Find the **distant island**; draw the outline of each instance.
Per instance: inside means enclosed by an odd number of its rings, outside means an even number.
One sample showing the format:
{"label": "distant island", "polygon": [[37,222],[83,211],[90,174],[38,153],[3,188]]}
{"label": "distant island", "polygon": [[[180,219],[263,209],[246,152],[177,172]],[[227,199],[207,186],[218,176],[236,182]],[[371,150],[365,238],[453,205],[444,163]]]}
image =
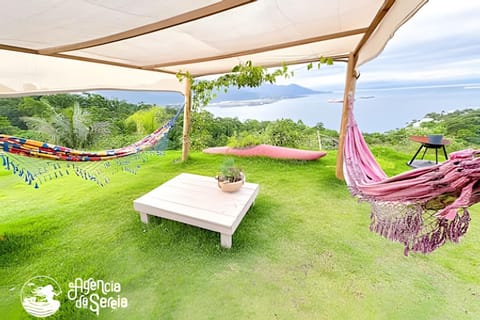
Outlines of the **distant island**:
{"label": "distant island", "polygon": [[[217,93],[217,97],[212,101],[211,105],[215,106],[232,107],[242,105],[258,105],[270,103],[283,99],[296,98],[316,94],[331,93],[328,91],[318,91],[303,87],[296,84],[284,85],[264,84],[259,87],[251,88],[230,88],[226,93],[222,92]],[[104,90],[94,92],[110,99],[114,99],[123,100],[129,103],[141,104],[140,103],[156,105],[179,105],[184,103],[184,97],[179,93],[143,91],[125,91]]]}
{"label": "distant island", "polygon": [[318,91],[303,87],[296,84],[282,85],[264,84],[259,87],[249,88],[243,88],[239,89],[235,88],[230,88],[226,93],[222,92],[217,94],[217,96],[210,104],[210,106],[223,107],[250,106],[266,104],[275,102],[279,100],[295,98],[316,94],[322,94],[331,93],[328,91]]}
{"label": "distant island", "polygon": [[294,84],[284,85],[264,84],[260,86],[252,88],[243,88],[239,89],[235,88],[230,88],[226,93],[222,92],[218,94],[216,99],[212,102],[226,101],[245,100],[270,99],[274,99],[278,100],[280,99],[295,98],[313,94],[328,93],[330,92],[317,91]]}

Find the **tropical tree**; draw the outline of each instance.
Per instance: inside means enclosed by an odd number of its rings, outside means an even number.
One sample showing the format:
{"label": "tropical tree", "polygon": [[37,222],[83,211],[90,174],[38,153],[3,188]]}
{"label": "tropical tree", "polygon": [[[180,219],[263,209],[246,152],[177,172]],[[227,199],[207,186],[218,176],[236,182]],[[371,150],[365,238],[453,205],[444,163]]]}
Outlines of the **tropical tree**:
{"label": "tropical tree", "polygon": [[55,106],[55,109],[59,110],[69,108],[76,102],[80,100],[81,96],[80,95],[64,94],[57,94],[53,95],[47,95],[42,97],[41,100],[43,101],[47,101],[51,106]]}
{"label": "tropical tree", "polygon": [[0,115],[0,133],[9,134],[13,134],[16,130],[14,126],[12,126],[12,125],[7,117],[3,116]]}
{"label": "tropical tree", "polygon": [[158,106],[155,106],[148,109],[138,111],[133,114],[126,119],[126,124],[127,128],[134,128],[137,133],[144,135],[149,134],[156,130],[160,126],[164,124],[169,118],[169,114],[168,114],[166,109]]}
{"label": "tropical tree", "polygon": [[22,117],[29,129],[48,135],[52,139],[51,143],[60,144],[72,148],[84,148],[93,146],[96,142],[104,136],[109,133],[109,122],[95,122],[91,121],[89,112],[81,108],[78,102],[74,102],[73,106],[59,111],[50,105],[48,101],[44,99],[40,99],[39,101],[35,101],[35,104],[42,103],[46,111],[42,113],[48,115],[45,117],[38,116]]}
{"label": "tropical tree", "polygon": [[291,147],[297,147],[303,139],[303,131],[306,126],[302,123],[296,123],[290,119],[281,119],[271,123],[266,127],[265,134],[267,140],[270,144],[278,146]]}
{"label": "tropical tree", "polygon": [[12,126],[22,129],[27,129],[26,125],[25,125],[21,119],[20,119],[22,115],[19,110],[18,106],[22,98],[2,98],[0,101],[0,116],[4,116],[8,119]]}

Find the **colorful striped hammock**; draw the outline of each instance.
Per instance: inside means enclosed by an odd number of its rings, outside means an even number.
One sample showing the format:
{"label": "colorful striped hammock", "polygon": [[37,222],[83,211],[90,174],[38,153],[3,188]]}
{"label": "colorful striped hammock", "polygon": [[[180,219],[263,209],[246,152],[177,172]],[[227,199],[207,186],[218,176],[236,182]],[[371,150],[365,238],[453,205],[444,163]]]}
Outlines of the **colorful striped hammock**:
{"label": "colorful striped hammock", "polygon": [[[113,167],[120,168],[125,171],[135,174],[138,167],[138,160],[145,161],[145,156],[153,154],[160,154],[164,146],[160,143],[165,140],[168,133],[184,108],[180,108],[174,117],[152,133],[137,142],[122,148],[93,152],[78,150],[29,139],[20,138],[8,135],[0,134],[0,157],[5,168],[23,179],[28,184],[38,188],[41,183],[67,175],[73,174],[86,180],[94,181],[101,186],[109,182],[108,177],[104,174],[105,170]],[[153,151],[148,154],[144,151]]]}
{"label": "colorful striped hammock", "polygon": [[360,199],[371,204],[371,219],[370,230],[379,234],[391,240],[403,243],[405,247],[405,256],[411,251],[425,253],[430,253],[444,244],[448,241],[457,242],[467,231],[470,219],[468,207],[480,201],[480,151],[470,150],[463,150],[450,154],[449,160],[434,166],[412,170],[396,176],[388,178],[374,158],[365,141],[357,125],[353,115],[353,98],[349,97],[349,119],[344,146],[344,172],[347,184],[352,194]]}

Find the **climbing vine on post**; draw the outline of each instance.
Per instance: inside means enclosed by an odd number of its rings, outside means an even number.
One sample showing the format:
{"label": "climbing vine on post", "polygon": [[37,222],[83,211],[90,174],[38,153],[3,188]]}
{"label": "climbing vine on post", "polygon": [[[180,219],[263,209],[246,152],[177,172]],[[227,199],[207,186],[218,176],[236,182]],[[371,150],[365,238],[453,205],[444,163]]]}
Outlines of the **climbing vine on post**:
{"label": "climbing vine on post", "polygon": [[[238,89],[246,87],[257,87],[265,83],[275,84],[277,77],[289,78],[294,76],[294,72],[289,70],[285,64],[271,72],[267,68],[259,66],[254,66],[250,60],[245,63],[241,63],[235,66],[230,73],[224,74],[213,80],[202,79],[200,80],[196,79],[188,72],[183,73],[181,72],[177,73],[178,80],[190,79],[192,84],[191,89],[193,94],[192,101],[192,109],[197,110],[202,107],[207,106],[216,96],[218,92],[222,91],[227,92],[229,88],[234,87]],[[322,64],[333,65],[333,59],[321,57],[318,61],[318,69]],[[314,63],[307,64],[307,70],[312,69]]]}
{"label": "climbing vine on post", "polygon": [[[322,64],[329,65],[333,65],[333,59],[329,57],[320,57],[317,63],[316,63],[319,70]],[[311,63],[307,64],[307,70],[311,70],[312,69],[314,65],[313,62],[309,62]]]}
{"label": "climbing vine on post", "polygon": [[216,96],[218,92],[222,91],[227,92],[229,88],[234,87],[238,88],[238,89],[246,87],[257,87],[264,83],[275,83],[277,77],[281,76],[285,78],[293,77],[293,72],[289,72],[287,66],[284,65],[272,72],[268,72],[266,68],[259,66],[254,66],[250,60],[245,63],[236,65],[231,72],[220,76],[218,78],[211,80],[203,79],[199,80],[192,77],[190,73],[178,73],[176,77],[180,80],[187,78],[191,79],[192,101],[192,109],[197,110],[202,107],[207,106]]}

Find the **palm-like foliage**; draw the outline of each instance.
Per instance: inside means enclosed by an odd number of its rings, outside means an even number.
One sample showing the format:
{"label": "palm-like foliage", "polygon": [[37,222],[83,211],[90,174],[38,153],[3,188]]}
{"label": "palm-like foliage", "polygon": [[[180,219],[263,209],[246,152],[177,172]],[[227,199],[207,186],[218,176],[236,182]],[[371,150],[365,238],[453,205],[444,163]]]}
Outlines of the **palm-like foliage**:
{"label": "palm-like foliage", "polygon": [[127,118],[126,123],[129,124],[134,124],[136,128],[136,132],[140,134],[148,134],[152,132],[158,128],[162,124],[169,119],[169,116],[164,108],[156,106],[145,110],[140,110],[136,112]]}
{"label": "palm-like foliage", "polygon": [[39,100],[51,111],[47,118],[38,116],[24,117],[22,119],[30,129],[44,133],[51,137],[52,143],[66,146],[72,148],[84,148],[93,146],[101,137],[109,133],[109,122],[91,122],[90,115],[87,110],[82,109],[76,101],[72,107],[58,111],[45,100]]}

